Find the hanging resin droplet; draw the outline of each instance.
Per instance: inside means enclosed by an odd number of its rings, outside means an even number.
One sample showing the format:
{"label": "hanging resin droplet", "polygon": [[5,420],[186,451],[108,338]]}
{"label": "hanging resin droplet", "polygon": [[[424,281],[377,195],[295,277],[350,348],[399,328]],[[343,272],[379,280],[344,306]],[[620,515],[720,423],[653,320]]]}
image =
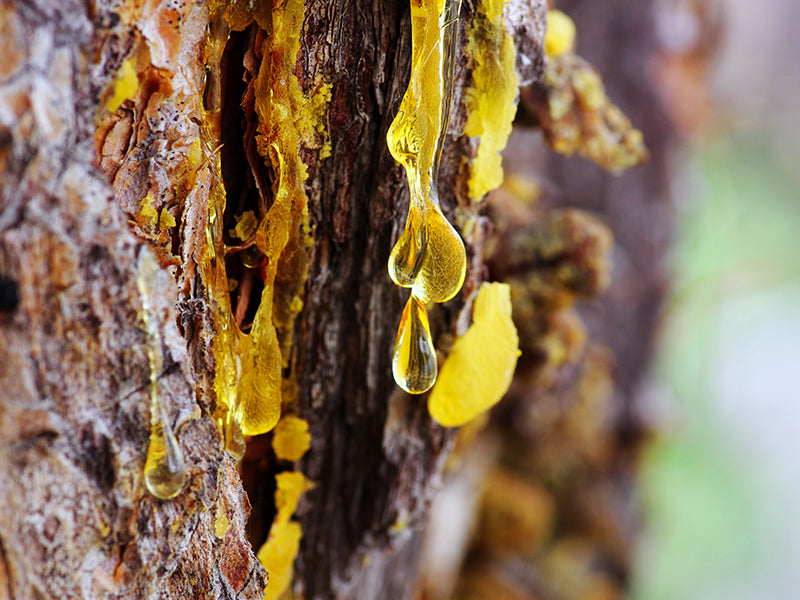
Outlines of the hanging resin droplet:
{"label": "hanging resin droplet", "polygon": [[414,295],[424,302],[444,302],[453,298],[458,292],[463,284],[466,272],[466,253],[462,239],[440,210],[435,190],[431,190],[430,195],[433,200],[412,201],[405,229],[392,250],[388,265],[390,276],[395,284],[404,287],[412,287]]}
{"label": "hanging resin droplet", "polygon": [[410,393],[422,393],[433,387],[437,374],[436,357],[425,310],[426,302],[444,302],[454,297],[462,287],[466,272],[466,254],[463,241],[441,211],[437,190],[439,162],[448,124],[454,84],[455,46],[461,0],[411,0],[412,46],[412,74],[399,110],[387,133],[387,144],[391,154],[405,169],[410,193],[408,217],[404,230],[391,252],[388,265],[390,277],[399,286],[411,288],[412,293],[403,313],[396,341],[393,362],[394,379],[401,388]]}
{"label": "hanging resin droplet", "polygon": [[251,335],[260,341],[259,351],[249,358],[253,362],[243,372],[242,381],[240,385],[241,394],[238,400],[234,416],[240,427],[241,433],[245,436],[261,435],[274,428],[280,418],[280,394],[282,378],[282,356],[275,328],[268,316],[265,320],[262,314],[262,320],[255,322]]}
{"label": "hanging resin droplet", "polygon": [[404,230],[392,249],[388,263],[389,274],[395,284],[402,287],[412,287],[427,254],[426,229],[423,217],[419,209],[412,200]]}
{"label": "hanging resin droplet", "polygon": [[412,293],[424,303],[431,302],[444,302],[453,298],[462,287],[466,272],[466,253],[462,239],[442,213],[438,205],[431,203],[426,212],[424,225],[426,248],[421,266],[413,282]]}
{"label": "hanging resin droplet", "polygon": [[167,418],[164,406],[158,391],[157,377],[162,370],[161,343],[161,336],[154,320],[151,299],[156,289],[156,281],[160,268],[152,252],[145,248],[139,256],[139,271],[137,282],[142,302],[141,317],[145,327],[150,375],[149,391],[150,399],[150,437],[144,471],[145,484],[150,493],[161,499],[169,499],[178,494],[184,485],[186,473],[182,452]]}
{"label": "hanging resin droplet", "polygon": [[403,311],[396,341],[393,359],[393,373],[396,383],[408,393],[419,394],[429,390],[433,385],[437,376],[437,364],[435,351],[432,340],[426,310],[424,304],[412,294],[409,299]]}
{"label": "hanging resin droplet", "polygon": [[182,451],[172,430],[166,419],[160,402],[154,398],[151,405],[154,412],[151,416],[151,431],[145,467],[145,484],[150,493],[161,499],[168,499],[177,495],[181,490],[185,482],[186,472]]}

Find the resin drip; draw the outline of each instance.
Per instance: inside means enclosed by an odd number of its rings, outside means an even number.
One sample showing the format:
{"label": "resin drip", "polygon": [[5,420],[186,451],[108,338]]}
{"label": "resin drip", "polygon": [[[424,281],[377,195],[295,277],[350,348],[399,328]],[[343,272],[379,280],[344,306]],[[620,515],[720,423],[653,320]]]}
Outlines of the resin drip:
{"label": "resin drip", "polygon": [[432,386],[436,377],[436,363],[424,303],[446,301],[454,297],[462,287],[466,270],[466,252],[461,238],[442,213],[439,203],[437,188],[439,159],[448,121],[453,84],[455,38],[461,0],[411,0],[412,37],[412,70],[409,84],[396,117],[387,134],[387,144],[394,159],[404,167],[409,184],[410,195],[408,219],[404,230],[391,252],[388,265],[390,277],[399,286],[411,288],[412,295],[403,313],[394,352],[393,373],[399,386],[411,393],[422,393]]}
{"label": "resin drip", "polygon": [[393,368],[393,374],[396,382],[404,390],[410,393],[422,393],[430,389],[436,381],[437,373],[437,366],[436,357],[424,304],[412,294],[409,299],[403,311],[394,351]]}
{"label": "resin drip", "polygon": [[[205,178],[201,181],[209,191],[209,212],[206,245],[202,258],[201,275],[211,301],[215,371],[214,386],[217,408],[215,416],[225,436],[226,449],[239,459],[244,451],[244,436],[259,435],[271,430],[279,422],[286,374],[291,378],[291,344],[294,321],[303,306],[304,284],[308,274],[308,250],[312,244],[305,187],[307,169],[300,150],[317,149],[321,159],[331,152],[325,124],[331,86],[318,77],[306,96],[295,73],[305,12],[303,0],[283,0],[279,2],[233,2],[214,0],[210,3],[212,15],[207,37],[206,146],[215,147],[221,139],[220,65],[230,30],[243,31],[254,22],[267,34],[257,36],[261,44],[254,51],[256,74],[252,84],[257,122],[256,148],[271,171],[272,193],[262,192],[262,204],[266,214],[249,214],[250,232],[236,235],[239,239],[255,238],[251,250],[258,258],[246,257],[242,261],[246,268],[261,267],[263,288],[249,333],[240,330],[230,298],[230,283],[225,261],[230,249],[226,244],[223,226],[227,198],[222,180],[219,153],[209,154]],[[236,216],[238,226],[246,213]]]}
{"label": "resin drip", "polygon": [[137,282],[143,306],[141,314],[146,329],[150,376],[149,386],[151,431],[144,473],[146,486],[150,493],[160,499],[170,499],[180,492],[185,482],[186,472],[183,455],[167,416],[165,407],[158,392],[157,378],[162,369],[160,334],[151,316],[152,306],[150,301],[159,267],[153,254],[145,248],[140,256]]}

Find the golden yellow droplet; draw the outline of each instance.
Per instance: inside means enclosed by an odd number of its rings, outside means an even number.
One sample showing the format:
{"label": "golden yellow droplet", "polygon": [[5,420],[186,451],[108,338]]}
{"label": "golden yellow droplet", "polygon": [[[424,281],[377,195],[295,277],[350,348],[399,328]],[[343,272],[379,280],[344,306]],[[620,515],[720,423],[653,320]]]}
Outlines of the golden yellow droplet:
{"label": "golden yellow droplet", "polygon": [[438,204],[426,199],[419,202],[412,202],[405,229],[395,245],[389,259],[389,275],[395,283],[403,287],[411,287],[414,295],[424,302],[444,302],[454,297],[458,292],[463,284],[466,272],[466,253],[462,239],[440,210]]}
{"label": "golden yellow droplet", "polygon": [[412,0],[410,4],[412,36],[412,74],[399,110],[387,133],[387,145],[395,160],[405,168],[410,194],[408,217],[405,228],[390,254],[388,266],[390,277],[398,286],[412,288],[412,294],[403,312],[395,346],[393,361],[393,373],[398,386],[410,393],[421,393],[430,389],[437,377],[436,357],[424,306],[425,302],[445,302],[457,294],[464,282],[466,271],[466,253],[462,239],[440,210],[437,188],[439,161],[448,121],[453,88],[455,45],[461,0]]}
{"label": "golden yellow droplet", "polygon": [[425,225],[419,209],[412,204],[410,208],[407,221],[403,232],[395,244],[389,257],[388,268],[390,276],[395,284],[402,287],[412,287],[421,268],[427,249]]}
{"label": "golden yellow droplet", "polygon": [[144,472],[145,484],[151,494],[161,499],[170,499],[180,492],[185,482],[186,470],[182,452],[166,414],[163,399],[158,390],[157,378],[162,369],[160,333],[152,316],[152,298],[156,289],[156,280],[160,272],[160,268],[152,252],[145,248],[139,258],[139,267],[137,282],[142,303],[141,316],[147,336],[147,351],[150,370],[149,394],[150,398],[150,436]]}
{"label": "golden yellow droplet", "polygon": [[252,364],[243,370],[240,397],[234,415],[240,426],[243,435],[250,436],[265,433],[275,427],[280,417],[280,400],[282,358],[276,332],[268,313],[265,315],[257,314],[251,336],[258,340],[257,351],[251,358]]}
{"label": "golden yellow droplet", "polygon": [[414,394],[423,393],[432,387],[436,379],[437,373],[436,355],[432,340],[425,306],[412,293],[403,311],[396,341],[393,360],[393,373],[396,383],[405,391]]}
{"label": "golden yellow droplet", "polygon": [[182,452],[171,427],[162,421],[162,416],[160,415],[152,419],[150,440],[145,467],[145,484],[150,493],[161,499],[168,499],[177,495],[183,487],[186,475],[185,465]]}
{"label": "golden yellow droplet", "polygon": [[462,239],[441,212],[438,206],[431,204],[426,212],[425,221],[425,232],[426,248],[425,255],[412,287],[412,294],[424,302],[444,302],[453,298],[462,287],[466,272],[466,253]]}

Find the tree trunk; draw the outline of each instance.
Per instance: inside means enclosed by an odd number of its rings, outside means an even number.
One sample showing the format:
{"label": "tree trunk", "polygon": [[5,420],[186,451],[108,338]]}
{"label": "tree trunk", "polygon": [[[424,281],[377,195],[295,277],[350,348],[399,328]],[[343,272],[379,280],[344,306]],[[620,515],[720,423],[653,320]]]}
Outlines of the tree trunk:
{"label": "tree trunk", "polygon": [[[151,252],[133,233],[98,161],[93,141],[105,91],[115,71],[108,61],[126,51],[132,37],[109,6],[92,9],[82,2],[5,2],[0,3],[3,53],[0,62],[0,170],[2,181],[0,208],[0,272],[17,296],[0,315],[0,490],[0,598],[201,597],[260,597],[267,577],[243,535],[248,506],[233,459],[222,450],[219,430],[207,411],[213,400],[201,389],[176,318],[177,288],[165,269],[154,274],[148,308],[137,285],[142,254]],[[163,366],[155,376],[158,395],[178,433],[189,469],[185,488],[177,500],[161,501],[144,491],[143,470],[150,429],[150,354],[158,355]],[[149,319],[160,334],[151,340],[145,322]],[[229,521],[226,534],[216,523]],[[139,158],[143,170],[149,161]]]}
{"label": "tree trunk", "polygon": [[[386,272],[387,257],[405,222],[409,187],[386,147],[386,133],[410,77],[410,8],[405,0],[332,2],[187,0],[98,2],[0,0],[0,474],[0,598],[67,597],[262,598],[268,575],[253,554],[267,538],[276,511],[275,474],[297,469],[313,483],[296,512],[303,534],[295,566],[293,594],[306,598],[404,598],[415,594],[422,533],[455,434],[430,420],[424,399],[399,392],[391,378],[392,349],[406,291],[393,285]],[[478,141],[464,134],[474,60],[467,39],[481,41],[476,3],[466,1],[461,10],[451,122],[444,147],[439,188],[444,213],[464,232],[469,271],[460,297],[430,312],[440,358],[469,321],[469,301],[488,273],[483,246],[492,227],[483,207],[470,199],[468,180]],[[641,219],[613,218],[624,248],[633,250],[635,271],[648,277],[635,297],[620,289],[591,327],[606,338],[611,323],[627,332],[616,346],[617,378],[628,411],[645,361],[660,289],[651,270],[663,251],[668,219],[653,239],[642,240],[639,224],[663,207],[667,157],[658,147],[638,189],[652,190],[654,201],[636,213]],[[235,431],[226,431],[228,398],[257,357],[241,350],[261,347],[253,330],[268,301],[267,321],[277,336],[280,404],[308,422],[312,448],[295,463],[274,455],[270,434],[252,437],[237,471]],[[157,499],[146,489],[144,472],[152,421],[161,413],[178,438],[186,465],[186,483],[173,499]],[[544,1],[506,0],[505,27],[515,41],[521,85],[543,81]],[[599,175],[594,172],[558,182],[579,205],[623,214],[589,191]],[[618,0],[614,10],[625,15],[643,12],[650,2]],[[620,87],[619,96],[645,94],[644,86]],[[624,317],[629,301],[640,307],[636,321]],[[635,55],[641,49],[631,40],[618,51]],[[285,198],[286,219],[272,217]],[[264,251],[286,237],[276,254]],[[656,128],[655,143],[670,137]],[[233,385],[219,373],[233,373]],[[561,162],[547,172],[562,173]]]}

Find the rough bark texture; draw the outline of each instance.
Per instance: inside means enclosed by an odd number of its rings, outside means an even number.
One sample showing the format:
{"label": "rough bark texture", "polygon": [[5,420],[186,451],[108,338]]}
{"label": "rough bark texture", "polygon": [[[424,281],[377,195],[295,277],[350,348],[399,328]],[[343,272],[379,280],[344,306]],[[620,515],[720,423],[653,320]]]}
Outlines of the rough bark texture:
{"label": "rough bark texture", "polygon": [[[385,135],[407,84],[410,66],[410,18],[404,2],[358,2],[338,6],[327,15],[325,27],[303,38],[309,56],[326,55],[326,63],[304,66],[303,78],[312,82],[318,69],[332,73],[333,93],[329,115],[332,155],[310,178],[310,210],[316,227],[314,253],[307,289],[307,302],[295,342],[298,353],[298,398],[301,415],[310,422],[313,448],[300,467],[318,486],[307,494],[301,514],[304,533],[298,575],[307,598],[326,597],[331,594],[348,598],[406,597],[414,591],[419,536],[453,434],[430,421],[424,398],[408,396],[397,389],[391,378],[391,355],[398,319],[408,292],[393,285],[386,275],[386,259],[404,224],[409,194],[404,175],[387,151]],[[469,159],[474,153],[474,141],[462,135],[466,114],[461,96],[469,82],[469,62],[464,43],[473,8],[466,4],[462,7],[461,50],[457,68],[451,124],[442,159],[440,193],[445,212],[454,221],[456,206],[472,213],[466,187]],[[518,59],[524,79],[529,81],[542,74],[543,3],[510,2],[507,11],[509,28],[520,42]],[[486,220],[467,241],[470,266],[461,299],[470,297],[484,276],[481,251],[486,229]],[[455,330],[463,302],[457,300],[431,314],[437,339]]]}
{"label": "rough bark texture", "polygon": [[[242,468],[249,501],[214,419],[214,299],[201,267],[206,252],[209,205],[226,184],[230,211],[221,216],[227,231],[244,208],[271,206],[276,169],[257,153],[253,84],[274,3],[227,3],[231,14],[245,11],[226,45],[215,44],[215,3],[188,1],[97,3],[0,1],[0,276],[4,278],[0,319],[0,598],[63,597],[259,598],[267,578],[250,549],[264,542],[274,511],[274,473],[279,470],[265,437],[252,439]],[[404,598],[414,593],[423,524],[454,436],[429,420],[424,399],[399,393],[391,380],[391,351],[406,292],[394,286],[386,275],[386,259],[405,219],[408,192],[402,173],[386,151],[385,135],[410,75],[409,4],[402,0],[307,1],[295,74],[304,93],[322,81],[332,85],[325,123],[332,154],[321,158],[319,147],[299,147],[310,176],[305,182],[313,239],[303,308],[292,333],[289,367],[293,408],[310,423],[312,449],[297,466],[317,485],[300,503],[303,531],[295,591],[304,598]],[[625,254],[607,301],[594,305],[587,321],[617,356],[615,377],[623,415],[630,415],[633,395],[645,364],[661,282],[658,264],[670,220],[663,219],[668,135],[652,103],[644,71],[652,36],[635,37],[641,26],[649,32],[649,1],[615,0],[594,20],[578,21],[586,53],[605,76],[626,75],[610,91],[645,129],[652,165],[628,179],[612,179],[578,160],[556,161],[547,170],[569,203],[607,215]],[[440,187],[444,212],[459,225],[476,216],[468,236],[469,271],[462,296],[430,314],[438,349],[446,352],[449,339],[469,321],[464,302],[487,274],[482,252],[491,225],[468,201],[466,183],[476,142],[462,135],[466,116],[462,98],[472,67],[465,51],[457,66],[453,117],[443,156]],[[164,355],[158,388],[190,466],[187,486],[174,500],[157,501],[143,489],[143,470],[149,432],[149,351]],[[542,70],[543,1],[510,0],[506,12],[524,84],[538,79]],[[153,250],[163,266],[151,315],[162,335],[155,349],[146,332],[137,282],[140,255]],[[134,71],[133,88],[116,102],[114,90],[128,68]],[[465,1],[460,25],[462,41],[476,7]],[[605,23],[616,23],[628,36],[606,35]],[[573,2],[567,9],[590,11],[591,2]],[[629,418],[613,429],[624,437]],[[249,503],[255,508],[244,539]]]}
{"label": "rough bark texture", "polygon": [[[94,50],[114,20],[106,8],[91,12],[81,2],[0,3],[3,53],[0,77],[0,271],[19,287],[19,303],[0,315],[0,598],[199,597],[259,597],[266,578],[243,534],[248,508],[233,461],[221,448],[219,430],[207,413],[199,411],[195,380],[175,320],[176,289],[165,271],[157,282],[150,317],[162,333],[156,347],[150,348],[142,316],[143,304],[137,285],[137,258],[148,250],[131,232],[103,174],[97,170],[93,140],[101,95],[109,76],[96,70]],[[158,374],[158,388],[172,422],[177,425],[189,468],[187,485],[177,501],[158,501],[143,489],[143,469],[149,434],[149,351],[163,354],[164,371]],[[226,536],[216,537],[214,522],[223,513],[231,522]]]}

